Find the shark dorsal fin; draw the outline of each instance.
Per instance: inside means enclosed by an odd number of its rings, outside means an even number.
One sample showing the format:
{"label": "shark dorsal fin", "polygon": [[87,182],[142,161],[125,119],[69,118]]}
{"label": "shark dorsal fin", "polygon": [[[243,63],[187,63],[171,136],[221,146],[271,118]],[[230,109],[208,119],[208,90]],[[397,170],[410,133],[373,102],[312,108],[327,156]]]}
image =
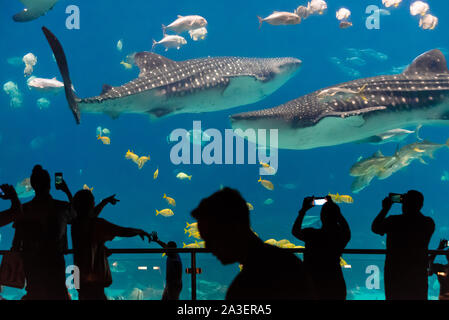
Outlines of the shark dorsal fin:
{"label": "shark dorsal fin", "polygon": [[109,92],[113,87],[111,85],[105,84],[104,84],[102,88],[101,96],[102,95],[103,95]]}
{"label": "shark dorsal fin", "polygon": [[417,57],[407,69],[403,73],[404,75],[417,74],[435,73],[436,74],[449,73],[445,57],[441,51],[437,49],[434,49],[423,54]]}
{"label": "shark dorsal fin", "polygon": [[157,54],[150,52],[139,52],[134,55],[134,63],[140,68],[140,73],[139,77],[147,73],[152,70],[170,65],[176,64],[176,62]]}

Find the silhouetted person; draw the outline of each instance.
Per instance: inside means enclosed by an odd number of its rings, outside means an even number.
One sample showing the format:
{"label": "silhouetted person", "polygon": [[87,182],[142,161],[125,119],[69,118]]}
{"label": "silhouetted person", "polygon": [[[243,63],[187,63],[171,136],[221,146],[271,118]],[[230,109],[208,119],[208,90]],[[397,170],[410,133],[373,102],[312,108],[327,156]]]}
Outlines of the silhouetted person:
{"label": "silhouetted person", "polygon": [[346,286],[340,263],[341,256],[344,249],[351,238],[351,234],[349,226],[347,222],[340,212],[340,208],[333,202],[331,197],[327,196],[327,201],[323,206],[321,212],[322,229],[306,228],[302,228],[303,219],[307,211],[313,207],[313,197],[308,197],[304,199],[302,207],[292,229],[292,234],[298,239],[305,242],[304,261],[304,265],[313,282],[317,299],[324,300],[346,300]]}
{"label": "silhouetted person", "polygon": [[247,204],[238,191],[227,188],[224,189],[201,201],[198,207],[192,212],[192,216],[198,221],[198,227],[201,237],[205,242],[206,246],[218,259],[222,264],[226,265],[238,262],[244,267],[229,287],[226,296],[226,300],[249,299],[308,299],[313,298],[312,289],[306,276],[302,262],[294,254],[282,249],[263,243],[250,228],[249,211]]}
{"label": "silhouetted person", "polygon": [[385,293],[387,300],[427,300],[428,296],[428,276],[427,272],[428,262],[428,245],[435,228],[434,222],[432,218],[424,216],[420,211],[423,207],[424,199],[423,195],[417,191],[411,190],[402,196],[402,215],[395,215],[385,218],[391,208],[393,203],[390,197],[385,198],[382,203],[382,210],[372,223],[372,231],[377,234],[382,235],[387,234],[386,255],[384,271]]}
{"label": "silhouetted person", "polygon": [[[439,264],[434,262],[436,255],[431,255],[429,261],[429,277],[436,273],[440,286],[439,300],[449,300],[449,251],[448,251],[445,257],[448,262],[448,264]],[[441,240],[437,249],[438,250],[442,250],[447,248],[448,242],[447,240]]]}
{"label": "silhouetted person", "polygon": [[[30,180],[31,185],[35,192],[35,197],[29,202],[22,205],[21,210],[17,210],[13,213],[14,219],[15,234],[13,242],[13,247],[21,251],[26,279],[26,289],[27,293],[22,299],[27,300],[70,300],[66,286],[64,251],[67,247],[66,224],[70,217],[70,203],[53,199],[50,194],[51,183],[50,174],[39,165],[34,167]],[[64,181],[60,189],[70,197],[70,193]]]}
{"label": "silhouetted person", "polygon": [[[182,263],[179,253],[167,253],[166,270],[166,285],[163,293],[162,300],[179,300],[179,297],[182,290],[182,274],[183,270]],[[152,240],[157,243],[163,248],[170,248],[174,249],[177,248],[177,244],[173,241],[169,241],[167,244],[159,240],[156,232],[153,232],[152,236],[153,236]]]}
{"label": "silhouetted person", "polygon": [[79,268],[80,276],[79,300],[108,300],[103,289],[112,285],[112,279],[110,267],[107,259],[109,254],[104,242],[113,240],[116,237],[129,237],[140,236],[144,241],[144,236],[150,237],[145,231],[138,229],[120,227],[109,222],[104,219],[97,217],[103,207],[109,203],[114,204],[118,201],[113,195],[101,202],[99,206],[95,207],[95,200],[93,195],[90,190],[81,190],[74,195],[73,202],[73,207],[76,212],[76,219],[73,221],[71,230],[74,253],[74,264]]}

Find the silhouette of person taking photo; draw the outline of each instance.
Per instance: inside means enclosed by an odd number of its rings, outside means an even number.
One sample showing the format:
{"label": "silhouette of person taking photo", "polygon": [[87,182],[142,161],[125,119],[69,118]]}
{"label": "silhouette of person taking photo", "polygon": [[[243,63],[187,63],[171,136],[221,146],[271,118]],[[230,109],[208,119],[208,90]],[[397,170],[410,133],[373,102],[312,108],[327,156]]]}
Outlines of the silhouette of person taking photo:
{"label": "silhouette of person taking photo", "polygon": [[[170,300],[179,300],[179,297],[182,290],[182,270],[183,272],[182,262],[179,253],[167,253],[166,270],[166,283],[163,294],[162,299],[163,301]],[[157,233],[153,231],[152,236],[152,240],[160,245],[162,248],[173,249],[177,248],[177,244],[173,241],[170,241],[167,243],[162,242],[158,237]]]}
{"label": "silhouette of person taking photo", "polygon": [[229,287],[226,296],[226,300],[258,299],[256,300],[275,299],[293,300],[298,299],[310,299],[314,297],[312,287],[306,276],[302,261],[292,253],[280,248],[265,244],[250,228],[249,210],[247,204],[238,191],[229,188],[225,188],[202,200],[197,208],[193,210],[191,214],[198,222],[198,228],[202,239],[204,239],[206,248],[224,265],[239,263],[243,266],[242,270],[233,281]]}
{"label": "silhouette of person taking photo", "polygon": [[322,229],[306,228],[302,228],[302,224],[305,216],[308,210],[314,207],[314,197],[306,197],[300,210],[292,229],[292,234],[298,239],[305,242],[304,261],[304,265],[314,284],[317,299],[324,300],[346,300],[346,286],[340,264],[341,255],[351,237],[349,225],[341,213],[340,208],[335,204],[329,195],[321,210]]}
{"label": "silhouette of person taking photo", "polygon": [[[372,231],[377,234],[382,235],[387,235],[385,267],[384,268],[385,296],[387,300],[427,300],[428,296],[428,275],[427,271],[428,263],[428,245],[435,228],[434,222],[432,218],[424,216],[421,212],[424,202],[424,196],[418,191],[412,190],[403,195],[396,195],[392,194],[384,199],[382,203],[382,209],[372,224]],[[398,203],[402,203],[402,214],[386,217],[394,202]]]}
{"label": "silhouette of person taking photo", "polygon": [[81,190],[74,195],[73,202],[73,207],[76,213],[76,219],[73,221],[71,230],[74,253],[74,263],[79,268],[80,276],[79,300],[108,300],[103,290],[112,284],[112,277],[110,268],[107,257],[110,256],[104,242],[111,241],[116,237],[130,237],[139,236],[144,240],[145,235],[150,241],[150,235],[143,230],[118,226],[98,217],[102,209],[109,203],[115,205],[119,200],[112,196],[104,200],[97,206],[95,206],[95,200],[91,190]]}
{"label": "silhouette of person taking photo", "polygon": [[[70,220],[71,212],[69,203],[53,199],[50,194],[51,182],[49,173],[37,164],[33,169],[30,179],[31,185],[35,192],[35,198],[21,206],[14,188],[10,186],[6,187],[2,186],[2,190],[5,194],[4,198],[12,200],[13,204],[12,208],[1,216],[1,226],[14,221],[15,234],[12,247],[21,252],[26,280],[26,295],[21,299],[26,300],[70,300],[66,286],[64,251],[67,247],[66,223]],[[63,179],[58,187],[71,199],[71,195]]]}
{"label": "silhouette of person taking photo", "polygon": [[[448,263],[448,264],[439,264],[434,262],[437,255],[433,254],[429,257],[429,277],[436,273],[440,286],[439,300],[449,300],[449,251],[448,251],[445,257]],[[440,242],[437,250],[445,250],[448,246],[448,240],[443,239]]]}

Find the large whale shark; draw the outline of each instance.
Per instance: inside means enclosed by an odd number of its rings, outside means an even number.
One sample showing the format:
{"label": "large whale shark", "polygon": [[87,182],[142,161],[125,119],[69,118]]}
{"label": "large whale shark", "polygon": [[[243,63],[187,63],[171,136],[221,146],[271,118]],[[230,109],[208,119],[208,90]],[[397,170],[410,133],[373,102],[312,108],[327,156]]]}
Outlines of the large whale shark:
{"label": "large whale shark", "polygon": [[25,9],[13,16],[13,20],[17,22],[26,22],[34,20],[44,15],[55,6],[55,4],[60,0],[20,0],[25,7]]}
{"label": "large whale shark", "polygon": [[[418,56],[409,67],[401,74],[380,76],[356,80],[320,90],[274,108],[263,110],[232,115],[231,122],[234,129],[278,129],[279,148],[299,150],[338,145],[363,140],[373,136],[393,129],[421,125],[437,125],[442,124],[449,125],[449,73],[445,58],[440,50],[435,49]],[[249,136],[241,132],[241,136]]]}
{"label": "large whale shark", "polygon": [[65,54],[59,41],[47,28],[43,27],[43,31],[52,49],[64,81],[66,96],[77,123],[80,123],[80,113],[105,113],[116,119],[121,113],[142,113],[149,114],[155,118],[183,113],[196,113],[217,111],[257,102],[271,94],[288,81],[299,69],[302,61],[294,58],[271,58],[262,59],[229,57],[196,59],[177,62],[151,52],[141,52],[134,55],[134,63],[140,68],[140,74],[138,78],[117,88],[104,84],[102,93],[98,96],[83,99],[79,99],[73,91]]}

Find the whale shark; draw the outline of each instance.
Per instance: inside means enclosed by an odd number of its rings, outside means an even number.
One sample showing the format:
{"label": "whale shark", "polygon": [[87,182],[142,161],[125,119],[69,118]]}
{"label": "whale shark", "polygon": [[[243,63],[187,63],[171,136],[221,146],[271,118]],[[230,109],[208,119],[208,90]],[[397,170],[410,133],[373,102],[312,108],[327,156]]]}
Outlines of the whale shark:
{"label": "whale shark", "polygon": [[364,140],[389,130],[421,125],[449,125],[449,72],[445,57],[440,50],[434,49],[423,54],[416,58],[402,74],[389,75],[360,79],[319,90],[274,108],[232,115],[230,120],[234,129],[241,129],[240,134],[250,140],[249,135],[243,133],[248,129],[278,129],[278,147],[282,149],[301,150],[332,146]]}
{"label": "whale shark", "polygon": [[53,51],[64,82],[66,97],[76,121],[79,125],[81,113],[104,113],[115,119],[121,114],[130,113],[149,114],[153,120],[172,115],[186,113],[198,113],[218,111],[258,102],[271,94],[287,82],[299,69],[302,63],[298,58],[243,58],[235,57],[205,58],[182,61],[174,61],[152,52],[140,52],[133,55],[133,61],[140,70],[139,77],[121,86],[104,85],[100,96],[81,99],[77,97],[72,89],[72,83],[65,54],[61,44],[51,31],[43,26],[43,31]]}
{"label": "whale shark", "polygon": [[25,7],[25,9],[13,16],[13,20],[17,22],[26,22],[34,20],[44,15],[55,6],[55,4],[60,0],[20,0]]}

